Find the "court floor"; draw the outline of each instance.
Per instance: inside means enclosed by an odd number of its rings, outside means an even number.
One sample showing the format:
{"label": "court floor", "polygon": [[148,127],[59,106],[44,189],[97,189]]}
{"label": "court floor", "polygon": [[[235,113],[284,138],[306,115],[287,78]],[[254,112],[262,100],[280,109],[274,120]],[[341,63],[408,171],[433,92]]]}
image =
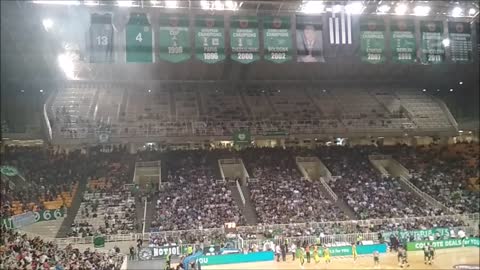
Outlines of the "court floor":
{"label": "court floor", "polygon": [[[455,265],[461,264],[480,265],[480,250],[477,248],[470,248],[445,249],[436,251],[436,257],[433,265],[425,265],[423,259],[423,251],[408,252],[408,260],[411,266],[407,269],[454,269]],[[401,269],[398,263],[396,253],[388,253],[380,255],[380,266],[374,267],[372,256],[363,256],[358,258],[355,263],[352,258],[337,258],[333,257],[330,264],[326,264],[323,260],[316,264],[312,260],[310,264],[305,263],[303,269]],[[302,269],[299,264],[299,260],[293,261],[290,255],[285,262],[268,262],[256,263],[234,264],[211,266],[205,266],[201,269],[260,269],[264,270],[271,269]]]}

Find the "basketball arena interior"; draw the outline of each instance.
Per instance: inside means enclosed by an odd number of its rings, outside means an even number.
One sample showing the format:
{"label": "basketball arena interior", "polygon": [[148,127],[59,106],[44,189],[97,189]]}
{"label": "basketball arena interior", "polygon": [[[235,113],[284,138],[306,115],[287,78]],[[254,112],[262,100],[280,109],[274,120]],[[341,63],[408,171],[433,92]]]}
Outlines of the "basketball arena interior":
{"label": "basketball arena interior", "polygon": [[429,1],[213,0],[13,0],[1,2],[1,58],[0,269],[18,270],[230,269],[480,269],[479,76],[480,34],[478,1]]}

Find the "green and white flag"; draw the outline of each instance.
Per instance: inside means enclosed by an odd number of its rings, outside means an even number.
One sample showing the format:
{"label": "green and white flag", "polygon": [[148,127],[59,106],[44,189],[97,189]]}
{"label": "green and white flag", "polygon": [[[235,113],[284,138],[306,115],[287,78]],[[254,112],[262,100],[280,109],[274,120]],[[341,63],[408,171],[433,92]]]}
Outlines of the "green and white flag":
{"label": "green and white flag", "polygon": [[242,63],[246,64],[251,63],[260,59],[259,50],[259,37],[258,24],[257,17],[249,16],[234,16],[231,18],[230,31],[231,57],[232,60]]}
{"label": "green and white flag", "polygon": [[448,22],[449,33],[450,41],[450,50],[451,60],[454,62],[463,63],[467,63],[472,61],[472,47],[471,28],[469,23],[465,22]]}
{"label": "green and white flag", "polygon": [[276,63],[283,63],[292,59],[292,40],[290,28],[291,26],[290,17],[276,17],[268,16],[264,17],[263,21],[264,53],[264,58],[269,61]]}
{"label": "green and white flag", "polygon": [[206,63],[216,63],[225,59],[225,48],[224,25],[224,18],[220,16],[197,16],[195,20],[195,57],[200,60]]}
{"label": "green and white flag", "polygon": [[150,24],[146,14],[140,13],[132,13],[127,24],[125,32],[126,34],[126,62],[128,63],[132,62],[143,63],[151,63],[154,61],[153,42],[153,32]]}
{"label": "green and white flag", "polygon": [[416,42],[415,35],[414,24],[413,20],[400,19],[396,20],[392,20],[391,25],[391,45],[393,62],[398,63],[412,63],[416,61]]}
{"label": "green and white flag", "polygon": [[191,56],[191,51],[189,29],[189,17],[184,15],[164,15],[160,17],[159,36],[158,42],[160,59],[173,63],[177,63],[188,60]]}
{"label": "green and white flag", "polygon": [[421,21],[420,28],[421,33],[422,63],[427,64],[436,64],[441,63],[445,61],[445,51],[443,43],[443,21]]}
{"label": "green and white flag", "polygon": [[373,18],[360,18],[360,29],[361,49],[360,47],[361,55],[361,61],[368,62],[374,64],[383,63],[385,60],[385,25],[383,19]]}
{"label": "green and white flag", "polygon": [[249,131],[242,130],[234,132],[233,137],[234,145],[247,145],[251,143],[251,136]]}

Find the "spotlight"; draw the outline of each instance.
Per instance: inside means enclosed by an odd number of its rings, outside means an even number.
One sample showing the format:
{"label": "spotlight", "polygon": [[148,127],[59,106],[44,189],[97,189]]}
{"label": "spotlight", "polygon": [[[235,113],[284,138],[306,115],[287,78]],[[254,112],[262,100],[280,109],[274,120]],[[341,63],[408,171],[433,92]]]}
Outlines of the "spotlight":
{"label": "spotlight", "polygon": [[477,12],[475,8],[470,8],[468,12],[468,13],[470,16],[474,16]]}
{"label": "spotlight", "polygon": [[378,8],[378,9],[377,13],[386,13],[392,8],[388,5],[385,4],[379,7]]}
{"label": "spotlight", "polygon": [[404,15],[406,12],[408,8],[406,4],[400,4],[395,7],[395,13],[398,15]]}
{"label": "spotlight", "polygon": [[340,5],[335,5],[334,7],[333,5],[332,12],[333,13],[338,13],[342,10],[342,6]]}
{"label": "spotlight", "polygon": [[431,9],[429,6],[416,6],[414,9],[414,14],[418,16],[427,16],[429,13]]}
{"label": "spotlight", "polygon": [[452,16],[455,17],[459,17],[463,16],[463,10],[462,8],[457,6],[458,7],[454,7],[452,11]]}
{"label": "spotlight", "polygon": [[43,19],[42,22],[43,25],[45,30],[48,32],[53,26],[54,22],[51,19],[47,18],[45,19]]}
{"label": "spotlight", "polygon": [[351,14],[360,14],[364,11],[365,7],[361,2],[352,2],[354,3],[347,4],[345,7],[345,9],[346,13]]}
{"label": "spotlight", "polygon": [[167,0],[169,1],[165,1],[165,6],[166,8],[170,8],[174,9],[178,7],[178,2],[175,0]]}
{"label": "spotlight", "polygon": [[442,40],[442,45],[443,43],[444,47],[449,47],[450,45],[450,39],[447,38]]}
{"label": "spotlight", "polygon": [[302,3],[301,8],[300,7],[301,12],[309,14],[320,13],[321,13],[324,11],[325,7],[324,3],[319,1],[307,1]]}

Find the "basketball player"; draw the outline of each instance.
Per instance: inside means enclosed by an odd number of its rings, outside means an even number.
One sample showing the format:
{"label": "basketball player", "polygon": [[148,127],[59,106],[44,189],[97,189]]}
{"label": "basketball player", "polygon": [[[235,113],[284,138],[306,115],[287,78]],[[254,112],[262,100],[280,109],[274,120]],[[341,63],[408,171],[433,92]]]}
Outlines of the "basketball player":
{"label": "basketball player", "polygon": [[325,246],[324,251],[324,257],[325,261],[327,264],[330,263],[330,252],[327,246],[326,248]]}
{"label": "basketball player", "polygon": [[432,264],[434,260],[435,250],[432,244],[430,244],[429,247],[429,265],[431,265]]}
{"label": "basketball player", "polygon": [[317,246],[314,246],[313,257],[316,264],[318,264],[320,260],[319,251]]}
{"label": "basketball player", "polygon": [[352,252],[354,263],[355,263],[357,259],[357,255],[356,244],[354,243],[352,243]]}
{"label": "basketball player", "polygon": [[374,251],[373,254],[374,261],[374,265],[377,266],[379,265],[379,253],[378,251]]}
{"label": "basketball player", "polygon": [[430,260],[429,245],[430,244],[425,243],[423,248],[424,254],[424,264],[427,264]]}
{"label": "basketball player", "polygon": [[406,251],[404,247],[399,247],[398,255],[399,265],[401,268],[408,267],[410,266],[407,259],[407,255]]}

